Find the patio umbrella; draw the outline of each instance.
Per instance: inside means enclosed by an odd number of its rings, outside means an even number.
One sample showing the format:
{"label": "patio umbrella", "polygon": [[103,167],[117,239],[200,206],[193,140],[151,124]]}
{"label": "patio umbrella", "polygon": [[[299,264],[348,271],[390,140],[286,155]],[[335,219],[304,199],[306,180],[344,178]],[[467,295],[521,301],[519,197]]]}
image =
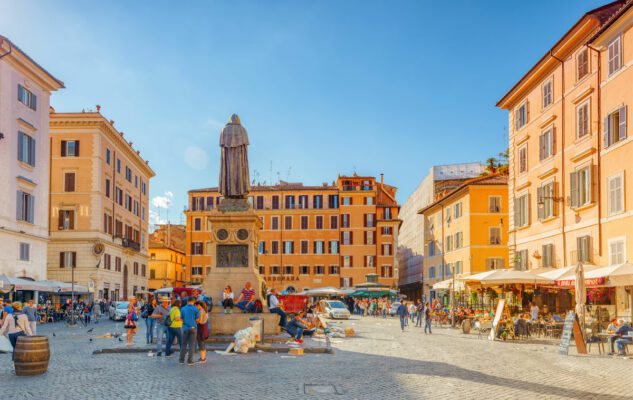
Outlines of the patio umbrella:
{"label": "patio umbrella", "polygon": [[346,292],[334,287],[324,287],[322,288],[318,288],[306,290],[305,292],[302,292],[303,295],[308,296],[312,296],[316,297],[321,296],[342,296],[346,295]]}
{"label": "patio umbrella", "polygon": [[575,295],[576,305],[575,310],[580,322],[581,326],[581,332],[584,332],[585,316],[585,307],[587,292],[586,294],[586,289],[583,264],[579,262],[576,268],[575,285]]}

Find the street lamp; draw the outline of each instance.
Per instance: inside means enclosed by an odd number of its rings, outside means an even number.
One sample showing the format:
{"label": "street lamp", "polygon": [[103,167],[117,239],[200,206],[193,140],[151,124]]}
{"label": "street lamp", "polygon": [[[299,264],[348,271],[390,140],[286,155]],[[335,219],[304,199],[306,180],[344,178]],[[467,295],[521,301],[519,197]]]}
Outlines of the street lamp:
{"label": "street lamp", "polygon": [[451,306],[451,326],[453,327],[455,324],[455,319],[454,321],[455,316],[454,301],[454,295],[455,275],[455,268],[454,264],[452,265],[451,266],[451,273],[452,277],[451,292],[450,290],[451,296],[450,302]]}

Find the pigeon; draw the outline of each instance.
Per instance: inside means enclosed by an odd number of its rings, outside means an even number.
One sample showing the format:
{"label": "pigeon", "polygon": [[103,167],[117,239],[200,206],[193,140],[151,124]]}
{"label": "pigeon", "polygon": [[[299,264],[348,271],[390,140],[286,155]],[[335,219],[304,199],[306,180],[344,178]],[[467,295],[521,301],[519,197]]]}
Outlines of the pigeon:
{"label": "pigeon", "polygon": [[88,340],[91,342],[94,340],[91,338]]}
{"label": "pigeon", "polygon": [[88,330],[87,333],[91,333],[94,329],[95,328],[92,328]]}
{"label": "pigeon", "polygon": [[118,339],[121,343],[123,341],[122,338],[119,337]]}
{"label": "pigeon", "polygon": [[52,334],[55,338],[56,336],[55,332],[54,331]]}

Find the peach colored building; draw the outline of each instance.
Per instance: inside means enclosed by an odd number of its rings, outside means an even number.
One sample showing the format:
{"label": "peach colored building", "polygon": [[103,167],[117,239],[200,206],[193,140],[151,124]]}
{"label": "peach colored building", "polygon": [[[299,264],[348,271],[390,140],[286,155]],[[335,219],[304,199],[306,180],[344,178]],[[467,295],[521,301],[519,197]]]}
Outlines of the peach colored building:
{"label": "peach colored building", "polygon": [[[632,2],[623,0],[610,3],[585,14],[496,105],[509,111],[510,182],[509,187],[511,220],[509,245],[511,257],[517,269],[574,266],[578,261],[601,266],[615,265],[628,260],[632,250],[633,194],[632,172],[633,146],[629,144],[632,135],[627,123],[628,105],[633,103],[633,73],[629,68],[633,61]],[[608,288],[609,311],[629,316],[630,305],[624,287]]]}
{"label": "peach colored building", "polygon": [[0,188],[0,273],[12,277],[25,277],[37,280],[47,279],[46,266],[48,235],[49,149],[49,110],[51,93],[64,87],[64,83],[54,77],[19,48],[5,37],[0,36]]}
{"label": "peach colored building", "polygon": [[115,300],[134,295],[148,289],[148,234],[149,180],[155,175],[149,165],[124,137],[123,133],[116,130],[111,122],[98,112],[50,113],[51,168],[50,207],[50,241],[48,249],[48,279],[70,282],[73,268],[76,282],[89,288],[95,297]]}
{"label": "peach colored building", "polygon": [[[253,186],[249,198],[251,204],[262,220],[263,227],[259,234],[258,267],[268,286],[284,290],[289,289],[301,290],[323,286],[350,287],[365,281],[367,273],[379,274],[379,282],[395,287],[397,283],[397,269],[395,253],[397,234],[400,222],[398,215],[399,206],[395,200],[396,188],[376,181],[374,177],[339,177],[335,185],[311,186],[283,182],[274,186]],[[210,267],[211,255],[206,251],[211,232],[204,215],[219,203],[220,196],[216,188],[192,190],[188,193],[190,206],[187,212],[187,262],[191,272],[191,283],[201,282]]]}
{"label": "peach colored building", "polygon": [[187,274],[185,252],[186,235],[185,231],[186,227],[182,225],[163,224],[157,226],[156,230],[150,235],[149,248],[149,279],[148,286],[150,291],[167,287],[180,287],[184,286]]}
{"label": "peach colored building", "polygon": [[[508,264],[508,203],[507,176],[492,175],[470,179],[442,196],[433,203],[419,210],[424,219],[425,256],[423,261],[424,295],[427,301],[446,296],[449,293],[433,290],[433,284],[450,278],[454,275],[469,275],[494,269],[507,268]],[[449,303],[446,297],[444,303]]]}

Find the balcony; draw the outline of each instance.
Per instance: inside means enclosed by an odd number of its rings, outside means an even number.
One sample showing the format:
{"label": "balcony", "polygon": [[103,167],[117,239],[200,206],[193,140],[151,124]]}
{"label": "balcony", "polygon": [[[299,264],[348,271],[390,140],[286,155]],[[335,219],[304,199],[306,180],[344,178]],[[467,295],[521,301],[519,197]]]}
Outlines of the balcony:
{"label": "balcony", "polygon": [[140,244],[131,240],[132,239],[124,238],[122,240],[122,246],[126,248],[128,248],[137,252],[141,251],[140,250]]}

